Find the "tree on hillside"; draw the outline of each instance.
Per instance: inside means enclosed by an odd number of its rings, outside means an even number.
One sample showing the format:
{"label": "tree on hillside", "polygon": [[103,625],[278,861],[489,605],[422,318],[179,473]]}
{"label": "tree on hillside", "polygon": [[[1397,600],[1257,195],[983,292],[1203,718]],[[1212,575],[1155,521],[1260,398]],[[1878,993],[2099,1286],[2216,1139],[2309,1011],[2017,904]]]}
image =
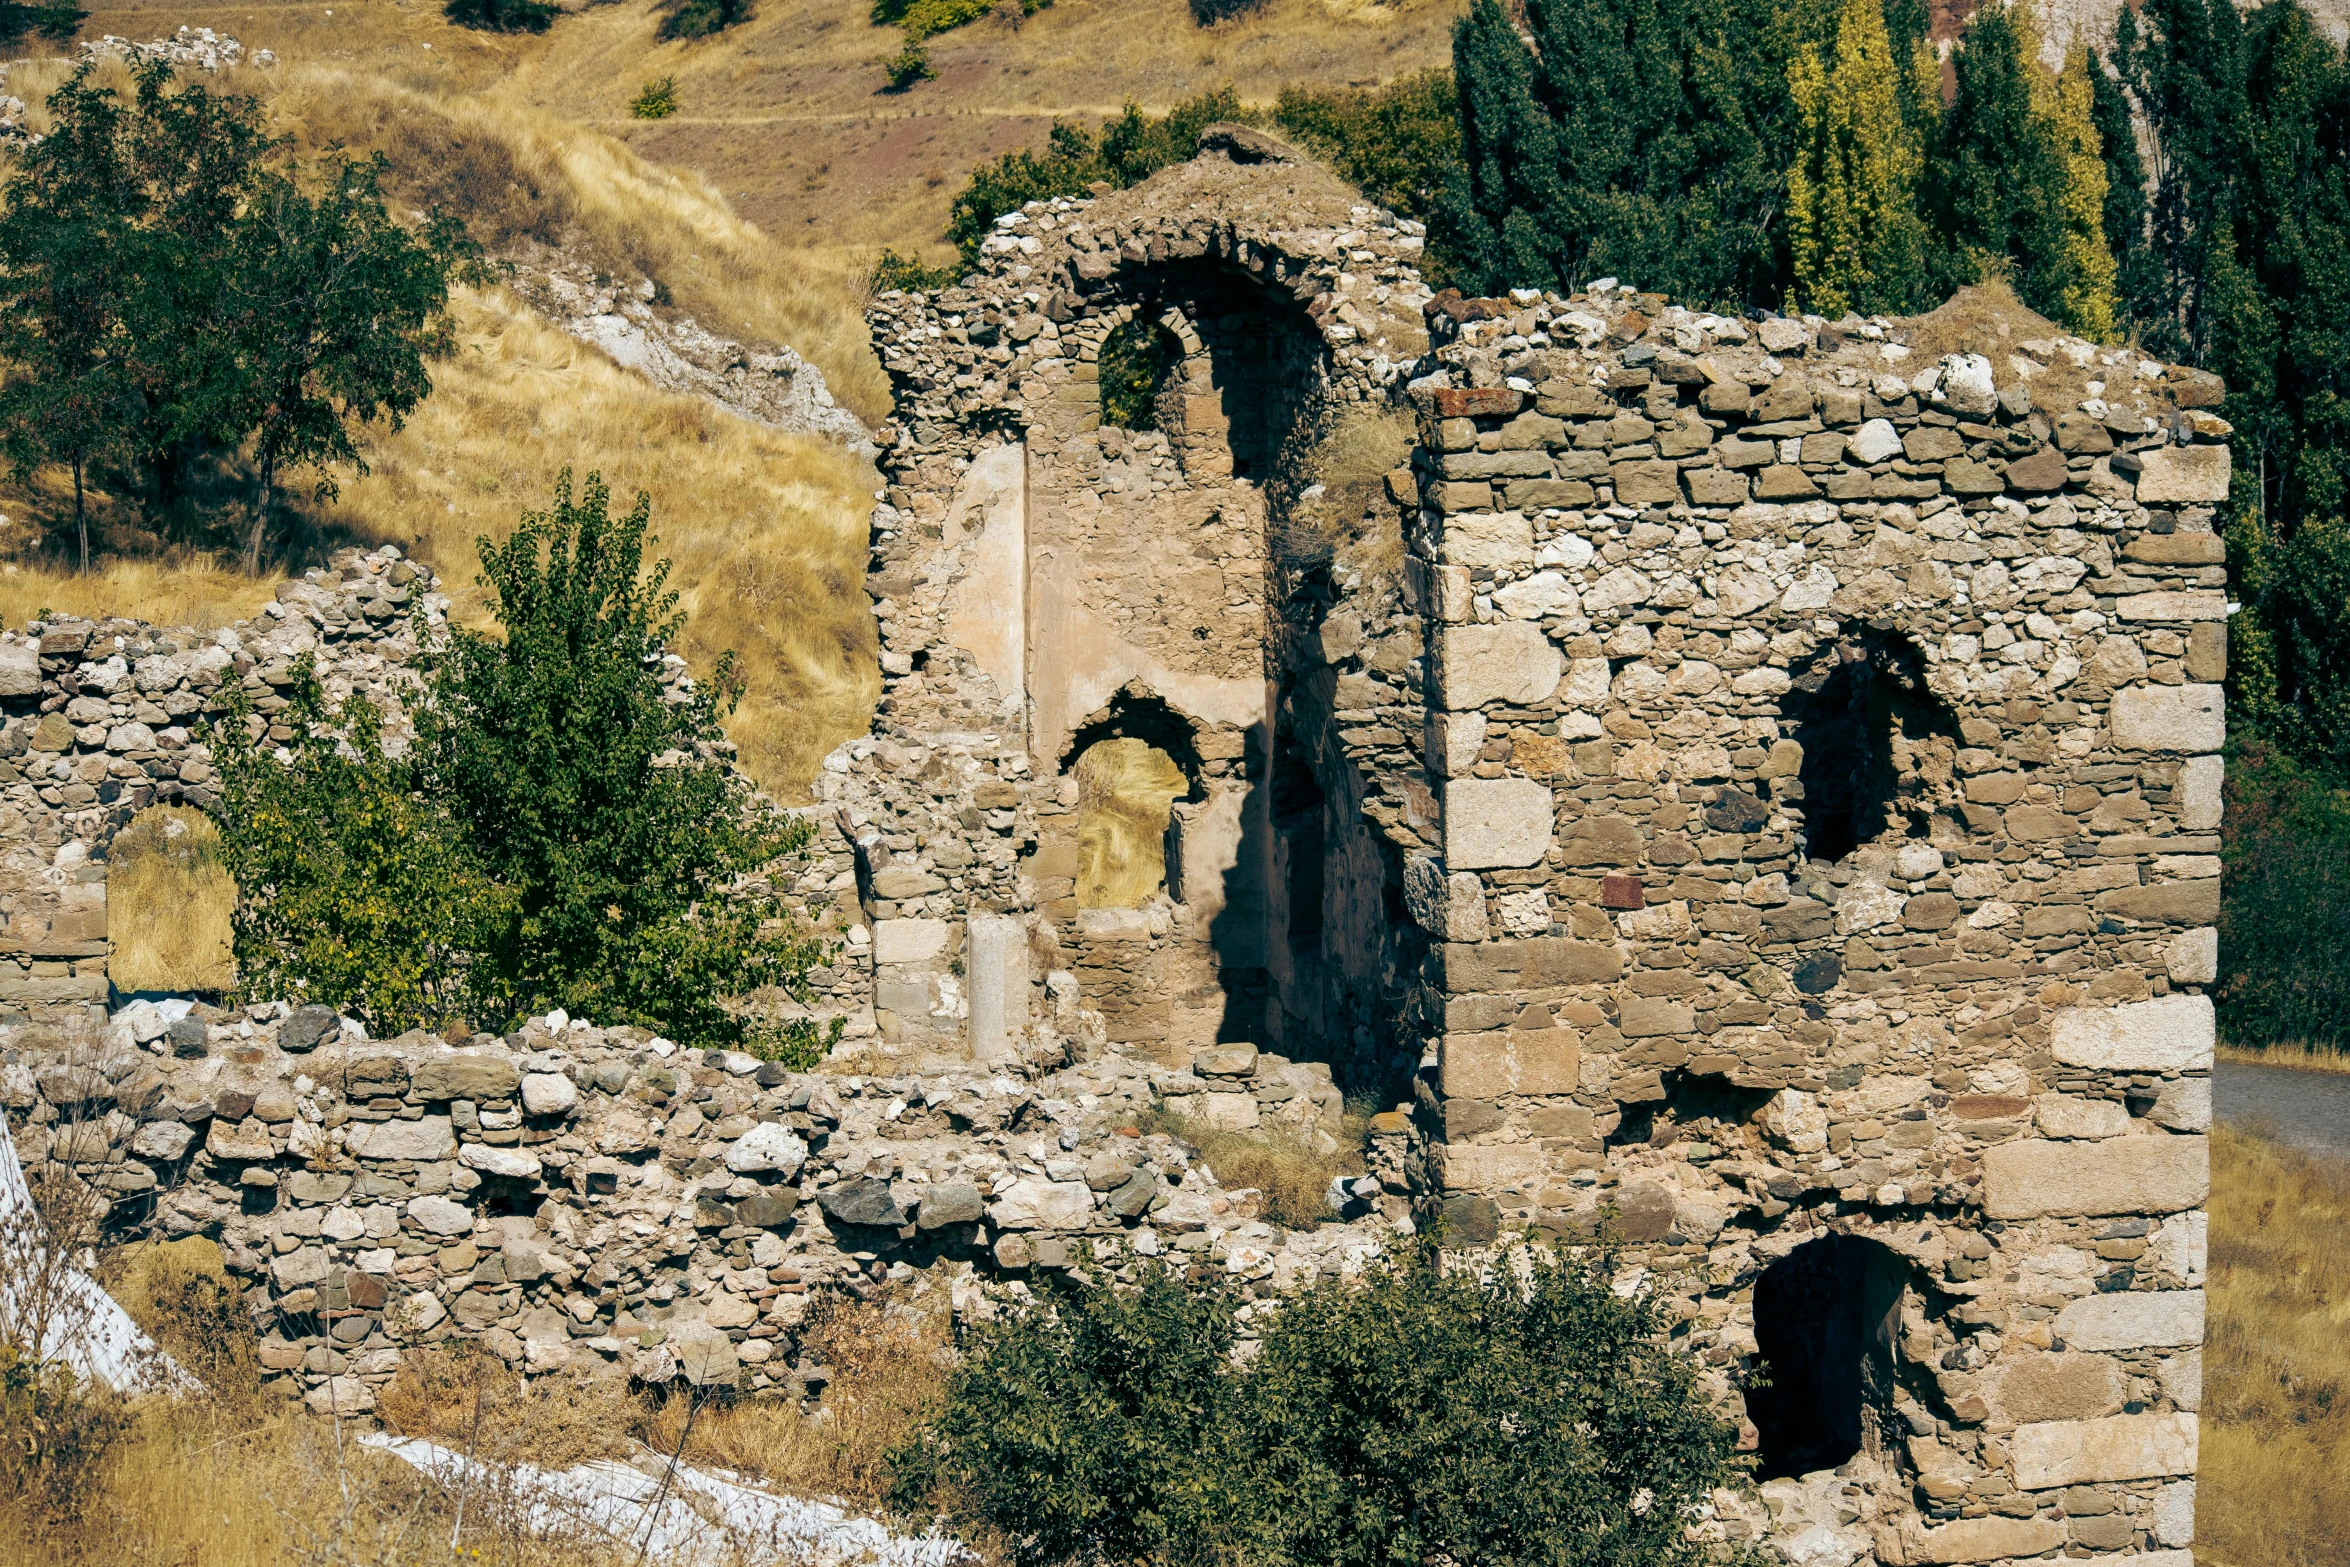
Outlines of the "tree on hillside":
{"label": "tree on hillside", "polygon": [[[2117,323],[2129,315],[2129,301],[2150,295],[2155,285],[2149,269],[2155,264],[2147,240],[2146,168],[2139,152],[2133,107],[2117,73],[2105,57],[2092,52],[2086,74],[2092,92],[2091,119],[2098,136],[2107,186],[2101,225],[2114,261]],[[2116,28],[2134,28],[2134,19],[2126,14]]]}
{"label": "tree on hillside", "polygon": [[[681,703],[664,694],[661,656],[685,623],[665,560],[644,568],[651,500],[641,492],[629,514],[610,517],[606,485],[592,473],[576,498],[566,469],[548,511],[527,513],[505,543],[480,542],[483,577],[502,636],[456,629],[417,717],[421,790],[444,805],[482,870],[512,898],[509,918],[474,952],[475,992],[505,1016],[555,1004],[589,1017],[664,1029],[689,1042],[738,1042],[760,1031],[722,1004],[732,996],[774,985],[809,1000],[804,973],[821,952],[798,931],[779,895],[756,879],[811,836],[805,820],[784,817],[726,763],[722,721],[740,694],[731,654]],[[804,1054],[817,1040],[806,1024],[771,1034],[770,1045]]]}
{"label": "tree on hillside", "polygon": [[1789,80],[1798,115],[1797,158],[1788,178],[1792,264],[1799,297],[1805,308],[1833,318],[1855,310],[1869,314],[1911,308],[1924,260],[1924,232],[1915,196],[1924,155],[1901,105],[1904,62],[1895,55],[1878,0],[1846,0],[1840,10],[1832,67],[1809,45],[1799,55]]}
{"label": "tree on hillside", "polygon": [[141,62],[130,102],[97,85],[87,63],[49,98],[53,131],[19,160],[0,200],[0,358],[13,372],[1,401],[8,452],[19,471],[49,460],[72,468],[78,501],[99,458],[129,456],[147,471],[149,512],[162,532],[183,534],[182,479],[194,455],[250,447],[259,483],[244,544],[248,569],[258,570],[275,488],[285,466],[359,460],[349,426],[387,414],[396,424],[430,389],[423,362],[450,345],[445,305],[449,280],[487,277],[457,222],[434,212],[412,232],[390,216],[379,190],[387,163],[335,156],[312,178],[264,131],[257,101],[178,81],[166,61]]}
{"label": "tree on hillside", "polygon": [[668,0],[663,9],[663,20],[656,34],[663,39],[692,39],[712,36],[749,18],[752,9],[751,0]]}
{"label": "tree on hillside", "polygon": [[23,154],[0,199],[0,355],[10,370],[0,389],[0,441],[21,480],[45,462],[70,468],[80,570],[90,570],[86,492],[94,465],[126,452],[136,389],[125,320],[136,279],[130,270],[136,186],[121,132],[122,110],[113,93],[91,87],[86,66],[49,99],[56,122],[51,134]]}
{"label": "tree on hillside", "polygon": [[70,42],[87,15],[86,10],[69,0],[51,0],[47,3],[28,3],[24,0],[0,0],[0,45],[14,44],[28,36],[37,35],[59,44]]}
{"label": "tree on hillside", "polygon": [[400,226],[385,208],[379,186],[389,163],[380,152],[363,162],[332,156],[312,194],[287,173],[273,173],[262,182],[239,229],[231,308],[243,382],[237,423],[252,434],[257,493],[245,547],[246,569],[258,572],[276,478],[283,467],[307,465],[320,470],[320,493],[334,492],[327,464],[349,462],[362,477],[369,471],[352,437],[351,426],[384,416],[395,430],[431,390],[425,360],[452,352],[455,334],[445,309],[451,276],[486,282],[478,251],[454,217],[430,214],[417,235]]}

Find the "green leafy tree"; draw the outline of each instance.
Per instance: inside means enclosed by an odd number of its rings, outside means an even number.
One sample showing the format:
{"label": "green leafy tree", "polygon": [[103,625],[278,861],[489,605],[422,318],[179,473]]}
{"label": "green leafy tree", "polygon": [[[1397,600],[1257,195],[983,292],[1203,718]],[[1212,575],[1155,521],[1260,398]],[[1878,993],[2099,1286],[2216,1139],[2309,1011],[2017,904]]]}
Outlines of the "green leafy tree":
{"label": "green leafy tree", "polygon": [[67,0],[62,3],[27,3],[23,0],[0,0],[0,44],[15,44],[28,36],[37,35],[59,45],[70,42],[88,13],[84,8]]}
{"label": "green leafy tree", "polygon": [[1878,0],[1846,0],[1840,9],[1832,63],[1809,45],[1799,55],[1789,78],[1798,118],[1797,157],[1789,175],[1789,218],[1796,288],[1805,306],[1833,319],[1853,310],[1871,314],[1910,307],[1923,265],[1924,231],[1915,200],[1924,156],[1902,102],[1903,61],[1896,55]]}
{"label": "green leafy tree", "polygon": [[892,1459],[898,1505],[914,1512],[944,1506],[992,1525],[1023,1567],[1106,1561],[1157,1564],[1252,1562],[1274,1567],[1372,1567],[1431,1561],[1669,1567],[1723,1559],[1687,1536],[1688,1510],[1736,1475],[1735,1426],[1710,1409],[1692,1364],[1665,1347],[1664,1322],[1651,1298],[1616,1295],[1605,1249],[1579,1257],[1528,1244],[1517,1267],[1448,1271],[1432,1245],[1374,1262],[1358,1280],[1327,1280],[1260,1319],[1258,1353],[1236,1360],[1238,1292],[1217,1270],[1195,1279],[1147,1262],[1128,1284],[1074,1270],[980,1328],[952,1379],[944,1409]]}
{"label": "green leafy tree", "polygon": [[472,956],[476,994],[499,1017],[559,1005],[579,1015],[661,1029],[688,1043],[746,1043],[806,1063],[826,1044],[809,1025],[768,1026],[728,1008],[728,999],[769,986],[810,1001],[805,972],[823,953],[763,876],[812,836],[807,821],[782,815],[728,765],[721,723],[740,694],[731,654],[681,703],[665,697],[660,658],[683,624],[667,560],[643,569],[651,502],[642,493],[625,517],[609,516],[607,487],[592,473],[577,499],[566,469],[548,511],[526,513],[509,540],[480,543],[484,583],[502,635],[455,630],[416,717],[424,793],[446,807],[469,851],[511,900],[506,921]]}
{"label": "green leafy tree", "polygon": [[665,6],[662,22],[656,33],[662,39],[694,39],[712,36],[749,18],[752,13],[751,0],[672,0]]}
{"label": "green leafy tree", "polygon": [[548,0],[446,0],[443,13],[447,20],[457,25],[483,31],[540,33],[546,31],[559,13],[559,8]]}
{"label": "green leafy tree", "polygon": [[954,268],[924,264],[917,255],[902,253],[891,247],[885,247],[867,277],[868,292],[877,295],[894,290],[931,291],[953,286],[959,274]]}
{"label": "green leafy tree", "polygon": [[93,86],[87,64],[52,95],[53,132],[21,156],[0,200],[0,353],[11,369],[0,389],[0,440],[20,481],[46,462],[62,463],[71,470],[80,570],[90,566],[86,492],[93,466],[127,452],[137,391],[126,328],[137,278],[132,268],[139,191],[122,133],[123,110],[114,92]]}
{"label": "green leafy tree", "polygon": [[421,792],[412,764],[385,755],[381,711],[356,694],[331,712],[310,655],[297,661],[283,707],[264,719],[241,686],[230,687],[228,712],[210,731],[220,777],[222,852],[240,891],[232,929],[240,992],[245,999],[314,1001],[352,1013],[382,1036],[469,1013],[478,972],[470,956],[504,918],[508,897],[483,874],[446,812]]}
{"label": "green leafy tree", "polygon": [[452,352],[456,336],[445,306],[452,275],[487,281],[477,250],[455,218],[435,211],[413,235],[386,210],[380,187],[389,163],[380,152],[361,162],[334,154],[312,191],[287,174],[274,172],[262,179],[239,233],[233,306],[245,377],[238,423],[252,433],[257,495],[245,549],[247,570],[259,570],[277,476],[283,468],[307,465],[320,471],[319,493],[334,493],[328,464],[349,463],[361,476],[369,472],[351,428],[382,416],[395,430],[432,389],[425,361]]}
{"label": "green leafy tree", "polygon": [[[2273,744],[2240,740],[2230,749],[2219,946],[2223,965],[2216,994],[2231,1043],[2350,1044],[2350,948],[2337,941],[2308,939],[2311,924],[2350,904],[2350,794],[2327,769],[2302,766]],[[2350,586],[2350,553],[2338,540],[2340,585]]]}
{"label": "green leafy tree", "polygon": [[[1457,92],[1451,71],[1439,68],[1408,74],[1380,87],[1311,88],[1292,86],[1281,90],[1272,115],[1274,125],[1300,145],[1328,161],[1334,170],[1376,203],[1403,217],[1425,221],[1460,171],[1461,133]],[[1450,281],[1451,259],[1447,252],[1424,253],[1420,271],[1439,287]]]}

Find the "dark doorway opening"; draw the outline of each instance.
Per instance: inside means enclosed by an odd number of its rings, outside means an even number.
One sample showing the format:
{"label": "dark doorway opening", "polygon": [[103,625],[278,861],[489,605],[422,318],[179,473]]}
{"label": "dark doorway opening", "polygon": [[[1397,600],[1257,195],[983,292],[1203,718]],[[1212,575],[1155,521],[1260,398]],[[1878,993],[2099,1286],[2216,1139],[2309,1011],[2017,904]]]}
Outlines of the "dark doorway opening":
{"label": "dark doorway opening", "polygon": [[1746,1409],[1761,1438],[1757,1479],[1792,1477],[1840,1466],[1856,1457],[1890,1418],[1894,1379],[1894,1343],[1906,1275],[1905,1264],[1879,1243],[1832,1234],[1803,1245],[1762,1273],[1754,1292],[1755,1336],[1769,1385],[1746,1390]]}
{"label": "dark doorway opening", "polygon": [[1934,811],[1947,803],[1959,733],[1954,714],[1927,686],[1925,658],[1918,648],[1900,636],[1872,630],[1831,643],[1796,673],[1782,711],[1804,753],[1800,771],[1805,852],[1812,860],[1833,863],[1891,832],[1927,837]]}
{"label": "dark doorway opening", "polygon": [[1293,734],[1285,728],[1278,735],[1270,805],[1273,826],[1283,862],[1287,933],[1293,955],[1301,958],[1321,952],[1325,913],[1326,796]]}

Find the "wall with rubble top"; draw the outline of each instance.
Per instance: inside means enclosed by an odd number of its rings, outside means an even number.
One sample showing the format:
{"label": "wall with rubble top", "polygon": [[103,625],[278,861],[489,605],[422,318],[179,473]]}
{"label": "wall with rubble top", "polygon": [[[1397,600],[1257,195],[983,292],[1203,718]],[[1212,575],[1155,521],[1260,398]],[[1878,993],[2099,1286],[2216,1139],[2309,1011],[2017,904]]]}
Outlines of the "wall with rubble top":
{"label": "wall with rubble top", "polygon": [[917,1271],[968,1310],[976,1282],[1066,1267],[1083,1245],[1107,1262],[1165,1254],[1220,1267],[1257,1295],[1358,1265],[1409,1206],[1409,1135],[1387,1136],[1373,1173],[1337,1198],[1357,1220],[1294,1233],[1264,1221],[1258,1192],[1226,1188],[1178,1142],[1134,1124],[1160,1100],[1226,1125],[1284,1125],[1295,1137],[1328,1137],[1341,1110],[1328,1071],[1240,1049],[1178,1073],[1120,1055],[1032,1077],[973,1068],[930,1076],[798,1075],[738,1053],[685,1051],[635,1028],[604,1029],[556,1013],[454,1046],[422,1031],[374,1042],[324,1007],[162,1008],[144,1000],[122,1010],[93,1050],[0,1059],[0,1097],[27,1167],[57,1160],[113,1197],[118,1231],[216,1239],[255,1324],[267,1377],[322,1412],[365,1413],[411,1351],[471,1339],[524,1373],[671,1379],[819,1399],[829,1370],[799,1348],[796,1330],[816,1291],[866,1292]]}

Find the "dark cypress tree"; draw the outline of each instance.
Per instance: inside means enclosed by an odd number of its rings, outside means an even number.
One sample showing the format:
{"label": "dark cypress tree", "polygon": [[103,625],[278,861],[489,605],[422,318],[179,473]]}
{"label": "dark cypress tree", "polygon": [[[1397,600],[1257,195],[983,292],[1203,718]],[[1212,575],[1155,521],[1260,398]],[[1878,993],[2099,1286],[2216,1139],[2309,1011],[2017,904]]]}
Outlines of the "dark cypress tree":
{"label": "dark cypress tree", "polygon": [[1527,0],[1527,18],[1536,43],[1530,51],[1497,5],[1479,4],[1455,29],[1455,74],[1460,90],[1465,168],[1445,217],[1452,253],[1492,258],[1477,285],[1578,285],[1603,272],[1695,302],[1730,304],[1779,296],[1785,281],[1784,172],[1792,121],[1784,79],[1791,34],[1763,0]]}
{"label": "dark cypress tree", "polygon": [[[2117,269],[2116,292],[2122,318],[2132,321],[2141,315],[2140,303],[2157,293],[2159,273],[2147,239],[2147,172],[2139,151],[2129,96],[2105,59],[2091,54],[2092,118],[2100,139],[2107,180],[2102,226]],[[2125,8],[2117,24],[2118,54],[2135,33],[2134,14]]]}
{"label": "dark cypress tree", "polygon": [[2034,113],[2028,55],[2023,34],[2007,6],[1987,3],[1975,13],[1956,53],[1957,92],[1944,121],[1943,139],[1927,180],[1937,241],[1935,294],[1975,280],[1987,268],[2012,267],[2018,293],[2036,308],[2053,315],[2060,231],[2059,202],[2064,186],[2063,162],[2043,120]]}
{"label": "dark cypress tree", "polygon": [[1454,70],[1460,97],[1462,163],[1439,203],[1434,222],[1447,252],[1457,259],[1456,276],[1465,292],[1488,293],[1507,287],[1574,281],[1565,193],[1560,180],[1557,126],[1537,95],[1536,62],[1496,0],[1476,0],[1469,13],[1454,25]]}
{"label": "dark cypress tree", "polygon": [[2150,348],[2169,357],[2199,360],[2209,343],[2209,322],[2202,296],[2218,231],[2236,207],[2235,182],[2247,155],[2247,101],[2240,20],[2231,0],[2145,0],[2128,35],[2117,34],[2116,63],[2148,120],[2155,152],[2150,195],[2150,244],[2155,272],[2149,291],[2132,301]]}

